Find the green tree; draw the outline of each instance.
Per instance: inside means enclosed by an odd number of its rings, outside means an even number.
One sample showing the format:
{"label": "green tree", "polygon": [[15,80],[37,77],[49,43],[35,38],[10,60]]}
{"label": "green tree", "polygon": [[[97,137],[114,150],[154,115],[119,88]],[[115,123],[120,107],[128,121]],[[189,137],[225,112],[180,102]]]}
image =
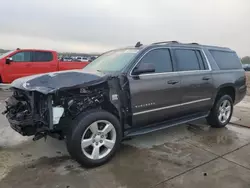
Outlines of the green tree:
{"label": "green tree", "polygon": [[250,64],[250,56],[245,56],[247,57],[243,57],[241,60],[243,65],[244,64]]}

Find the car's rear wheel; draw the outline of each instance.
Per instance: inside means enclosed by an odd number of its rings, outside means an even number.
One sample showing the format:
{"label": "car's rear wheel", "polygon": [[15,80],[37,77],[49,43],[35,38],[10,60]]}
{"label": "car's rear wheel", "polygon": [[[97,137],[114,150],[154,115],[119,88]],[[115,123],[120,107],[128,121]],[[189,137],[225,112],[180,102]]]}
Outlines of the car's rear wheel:
{"label": "car's rear wheel", "polygon": [[230,121],[232,116],[233,110],[233,102],[232,98],[228,95],[223,95],[219,97],[218,97],[208,117],[207,116],[207,121],[212,127],[219,128],[225,127]]}
{"label": "car's rear wheel", "polygon": [[84,166],[89,167],[99,166],[103,164],[112,158],[119,146],[121,141],[121,137],[122,137],[120,124],[117,118],[108,112],[100,110],[94,110],[96,111],[89,112],[76,120],[73,125],[69,135],[67,137],[67,148],[72,157],[77,161]]}

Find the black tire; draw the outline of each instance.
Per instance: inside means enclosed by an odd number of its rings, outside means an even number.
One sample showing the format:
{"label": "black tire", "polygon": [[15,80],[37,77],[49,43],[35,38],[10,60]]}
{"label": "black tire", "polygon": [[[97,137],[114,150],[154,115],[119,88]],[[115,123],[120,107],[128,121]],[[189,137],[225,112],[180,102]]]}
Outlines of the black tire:
{"label": "black tire", "polygon": [[[230,121],[232,116],[233,110],[233,101],[231,97],[231,96],[225,94],[223,95],[219,95],[216,100],[212,109],[208,117],[207,116],[207,121],[210,126],[211,124],[211,127],[218,128],[222,128],[226,126]],[[231,109],[230,114],[228,118],[225,122],[222,123],[219,119],[219,109],[224,100],[225,102],[227,99],[230,103]]]}
{"label": "black tire", "polygon": [[[122,138],[122,131],[121,126],[119,121],[115,116],[108,112],[103,110],[90,110],[92,111],[85,112],[80,115],[73,121],[68,130],[66,137],[66,143],[67,149],[72,158],[74,159],[83,166],[86,167],[94,167],[99,166],[107,162],[114,156],[115,152],[119,149]],[[92,123],[99,120],[105,120],[109,122],[114,126],[116,133],[116,138],[114,146],[108,154],[108,155],[100,159],[91,159],[86,156],[82,150],[81,145],[82,136]]]}

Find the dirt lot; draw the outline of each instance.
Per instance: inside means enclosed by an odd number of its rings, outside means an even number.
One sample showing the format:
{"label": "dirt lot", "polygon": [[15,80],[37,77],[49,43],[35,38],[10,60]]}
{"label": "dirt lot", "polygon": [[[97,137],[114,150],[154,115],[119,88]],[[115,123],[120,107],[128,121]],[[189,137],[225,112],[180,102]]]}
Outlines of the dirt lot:
{"label": "dirt lot", "polygon": [[[137,137],[129,141],[124,142],[121,149],[114,158],[107,165],[92,169],[86,169],[79,166],[75,161],[71,160],[65,148],[64,142],[48,138],[46,141],[42,140],[35,142],[31,141],[32,138],[20,136],[10,128],[4,116],[0,115],[0,187],[7,188],[89,188],[144,188],[151,187],[162,188],[169,187],[178,188],[182,187],[189,188],[221,188],[225,187],[232,188],[245,188],[250,187],[250,129],[238,125],[250,126],[250,97],[246,97],[244,101],[237,105],[230,125],[222,129],[213,129],[208,126],[202,121],[177,126],[166,130]],[[4,110],[3,100],[9,93],[0,92],[0,111]]]}

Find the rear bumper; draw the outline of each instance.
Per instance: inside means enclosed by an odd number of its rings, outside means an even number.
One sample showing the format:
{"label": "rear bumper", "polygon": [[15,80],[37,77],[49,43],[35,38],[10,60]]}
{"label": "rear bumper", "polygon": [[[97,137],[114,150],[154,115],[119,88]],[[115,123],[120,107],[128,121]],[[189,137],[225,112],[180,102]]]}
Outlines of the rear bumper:
{"label": "rear bumper", "polygon": [[235,100],[235,104],[236,104],[242,101],[245,96],[246,96],[247,90],[247,86],[245,85],[243,86],[241,86],[236,93]]}

